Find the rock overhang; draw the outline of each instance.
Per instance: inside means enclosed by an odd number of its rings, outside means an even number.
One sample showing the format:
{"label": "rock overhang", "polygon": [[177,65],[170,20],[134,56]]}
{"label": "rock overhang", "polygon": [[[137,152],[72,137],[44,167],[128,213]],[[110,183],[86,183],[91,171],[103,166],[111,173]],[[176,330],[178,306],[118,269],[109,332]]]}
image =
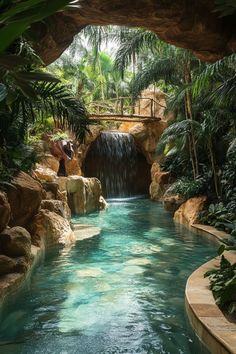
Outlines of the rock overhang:
{"label": "rock overhang", "polygon": [[190,2],[185,0],[177,0],[174,2],[171,0],[138,0],[134,1],[128,0],[118,0],[114,1],[102,0],[80,0],[80,9],[67,12],[60,12],[48,18],[42,23],[34,25],[33,29],[38,35],[38,39],[35,48],[38,53],[47,65],[59,57],[62,53],[71,43],[75,35],[88,25],[121,25],[133,27],[143,27],[156,33],[160,39],[177,46],[191,50],[195,56],[204,61],[213,62],[236,51],[236,29],[234,24],[236,19],[236,15],[220,18],[218,13],[214,12],[215,6],[215,0],[195,0]]}

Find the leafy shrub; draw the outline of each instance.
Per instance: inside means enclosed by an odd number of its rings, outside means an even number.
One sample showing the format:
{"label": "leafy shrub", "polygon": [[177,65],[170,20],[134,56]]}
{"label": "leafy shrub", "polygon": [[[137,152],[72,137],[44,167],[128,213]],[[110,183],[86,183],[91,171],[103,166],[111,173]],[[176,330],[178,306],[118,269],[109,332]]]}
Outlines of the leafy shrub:
{"label": "leafy shrub", "polygon": [[168,190],[168,192],[179,194],[185,198],[187,199],[200,195],[205,192],[204,191],[206,182],[205,179],[201,178],[194,180],[191,179],[186,177],[182,177],[182,178],[176,181]]}
{"label": "leafy shrub", "polygon": [[218,229],[226,232],[232,235],[232,236],[236,236],[236,218],[235,214],[230,212],[222,202],[215,204],[210,204],[210,205],[207,210],[206,210],[201,213],[200,212],[199,220],[204,224],[206,224],[214,227]]}
{"label": "leafy shrub", "polygon": [[191,168],[191,164],[190,164],[188,156],[178,153],[179,154],[174,154],[170,156],[166,156],[160,163],[162,170],[170,172],[172,176],[177,177],[183,176],[183,175],[187,176],[187,175],[191,176],[192,175]]}
{"label": "leafy shrub", "polygon": [[221,179],[222,191],[222,196],[223,200],[227,203],[227,209],[232,212],[236,214],[236,160],[235,156],[230,156],[230,160],[223,166]]}
{"label": "leafy shrub", "polygon": [[210,288],[212,291],[217,305],[222,309],[226,311],[231,314],[236,312],[236,301],[235,303],[236,297],[236,263],[232,264],[223,256],[221,258],[220,267],[217,269],[213,269],[205,273],[204,277],[209,277],[210,283]]}

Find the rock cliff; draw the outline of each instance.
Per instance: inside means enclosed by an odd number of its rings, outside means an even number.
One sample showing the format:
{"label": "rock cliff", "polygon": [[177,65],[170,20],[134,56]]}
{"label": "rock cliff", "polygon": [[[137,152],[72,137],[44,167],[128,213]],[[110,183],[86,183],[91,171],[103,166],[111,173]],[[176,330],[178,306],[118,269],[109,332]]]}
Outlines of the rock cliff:
{"label": "rock cliff", "polygon": [[33,29],[37,34],[37,42],[35,45],[35,49],[47,65],[58,58],[61,54],[71,43],[75,34],[79,32],[87,25],[107,25],[111,24],[116,25],[135,26],[143,27],[156,33],[160,39],[177,46],[189,49],[201,60],[213,62],[236,51],[236,39],[235,16],[229,16],[221,19],[215,11],[215,0],[195,0],[191,1],[181,0],[138,0],[134,1],[128,0],[81,0],[79,9],[74,11],[58,13],[50,17],[44,22],[39,24],[35,24]]}

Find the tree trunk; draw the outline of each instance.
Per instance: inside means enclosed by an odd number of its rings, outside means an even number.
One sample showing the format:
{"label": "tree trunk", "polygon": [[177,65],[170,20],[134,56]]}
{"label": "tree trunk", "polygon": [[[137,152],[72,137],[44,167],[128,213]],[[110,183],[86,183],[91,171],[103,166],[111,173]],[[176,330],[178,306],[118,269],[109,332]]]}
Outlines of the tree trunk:
{"label": "tree trunk", "polygon": [[218,178],[216,165],[214,153],[213,150],[212,140],[211,136],[208,140],[208,148],[210,156],[210,160],[212,168],[214,183],[215,191],[218,199],[220,198],[219,183]]}
{"label": "tree trunk", "polygon": [[[194,161],[195,171],[196,174],[195,179],[199,174],[199,166],[197,153],[195,136],[194,135],[194,131],[192,125],[191,126],[191,135],[190,133]],[[188,120],[193,121],[192,99],[191,91],[188,89],[187,88],[185,95],[185,106],[187,115],[187,119],[190,119]],[[184,80],[186,85],[188,85],[192,83],[191,76],[190,64],[188,61],[185,66],[184,73]]]}
{"label": "tree trunk", "polygon": [[[190,160],[191,161],[193,174],[194,180],[196,179],[196,172],[194,158],[192,148],[192,141],[191,136],[188,132],[187,141],[188,139],[188,145]],[[190,119],[188,118],[187,103],[185,98],[184,102],[185,106],[185,113],[186,119]]]}

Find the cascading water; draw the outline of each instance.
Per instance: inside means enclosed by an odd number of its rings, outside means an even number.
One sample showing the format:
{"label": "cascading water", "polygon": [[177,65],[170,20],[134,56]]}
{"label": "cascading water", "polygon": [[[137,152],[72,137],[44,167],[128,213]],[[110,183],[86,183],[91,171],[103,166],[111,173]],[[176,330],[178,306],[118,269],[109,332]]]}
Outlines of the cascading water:
{"label": "cascading water", "polygon": [[86,177],[96,177],[102,182],[103,195],[107,198],[127,197],[144,194],[147,194],[150,183],[150,166],[143,155],[138,151],[133,137],[131,134],[118,132],[102,132],[98,138],[91,145],[84,163],[84,171]]}

